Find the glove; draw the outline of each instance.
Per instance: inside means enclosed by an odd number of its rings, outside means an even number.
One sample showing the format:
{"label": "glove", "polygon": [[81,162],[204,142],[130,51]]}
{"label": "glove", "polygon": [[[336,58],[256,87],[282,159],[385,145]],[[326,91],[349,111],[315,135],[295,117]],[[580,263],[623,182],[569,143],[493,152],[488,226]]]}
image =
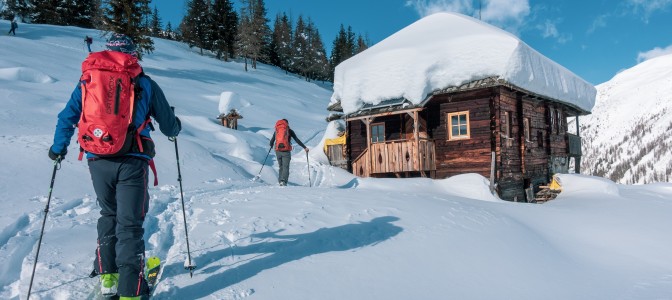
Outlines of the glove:
{"label": "glove", "polygon": [[57,153],[53,152],[52,148],[50,146],[48,153],[48,155],[51,160],[55,160],[59,158],[60,155],[60,160],[63,160],[65,156],[67,153],[67,149],[63,149],[65,150],[61,153]]}
{"label": "glove", "polygon": [[304,148],[304,150],[307,154],[309,152],[309,148],[305,147],[307,148]]}

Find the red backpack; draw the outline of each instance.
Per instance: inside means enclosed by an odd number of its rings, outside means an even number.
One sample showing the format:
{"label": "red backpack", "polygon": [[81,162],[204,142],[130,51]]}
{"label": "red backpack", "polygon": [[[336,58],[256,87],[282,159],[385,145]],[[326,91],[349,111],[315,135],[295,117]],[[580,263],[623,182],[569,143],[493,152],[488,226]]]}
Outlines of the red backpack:
{"label": "red backpack", "polygon": [[283,119],[276,122],[275,129],[275,151],[291,151],[292,147],[290,143],[290,133],[288,123],[286,120]]}
{"label": "red backpack", "polygon": [[130,151],[134,138],[139,139],[139,132],[143,130],[145,123],[139,128],[135,128],[134,121],[134,111],[135,97],[134,82],[142,70],[138,63],[137,58],[131,55],[114,51],[103,51],[90,54],[82,64],[81,90],[82,94],[82,112],[78,126],[78,139],[81,149],[101,157],[110,157],[123,155]]}

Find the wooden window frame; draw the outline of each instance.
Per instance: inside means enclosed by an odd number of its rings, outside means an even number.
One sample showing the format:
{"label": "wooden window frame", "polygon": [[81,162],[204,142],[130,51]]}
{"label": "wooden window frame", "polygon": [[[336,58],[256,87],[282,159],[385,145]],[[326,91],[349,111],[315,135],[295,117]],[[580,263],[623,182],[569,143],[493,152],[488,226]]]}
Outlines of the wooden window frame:
{"label": "wooden window frame", "polygon": [[511,112],[507,111],[503,111],[504,116],[502,117],[503,122],[501,125],[502,136],[507,139],[510,139],[512,134],[512,123]]}
{"label": "wooden window frame", "polygon": [[[385,122],[380,122],[376,123],[372,123],[370,127],[371,127],[371,142],[372,144],[377,143],[384,143],[385,141]],[[377,127],[380,126],[382,127],[382,141],[380,140],[378,140],[374,142],[374,135],[373,131],[374,127]],[[378,137],[377,135],[376,137]]]}
{"label": "wooden window frame", "polygon": [[[458,140],[463,140],[470,139],[470,123],[469,110],[465,111],[461,111],[457,112],[447,113],[447,121],[448,139],[449,141]],[[465,135],[453,136],[452,131],[453,127],[452,123],[452,119],[453,115],[458,117],[458,122],[457,126],[463,125],[459,123],[459,116],[461,116],[462,115],[466,115],[466,133]]]}
{"label": "wooden window frame", "polygon": [[550,122],[551,122],[550,126],[550,130],[549,134],[553,134],[553,130],[557,132],[557,123],[555,109],[553,108],[549,108]]}
{"label": "wooden window frame", "polygon": [[523,120],[523,124],[524,136],[525,142],[530,142],[531,129],[530,126],[530,118],[528,117],[524,117]]}

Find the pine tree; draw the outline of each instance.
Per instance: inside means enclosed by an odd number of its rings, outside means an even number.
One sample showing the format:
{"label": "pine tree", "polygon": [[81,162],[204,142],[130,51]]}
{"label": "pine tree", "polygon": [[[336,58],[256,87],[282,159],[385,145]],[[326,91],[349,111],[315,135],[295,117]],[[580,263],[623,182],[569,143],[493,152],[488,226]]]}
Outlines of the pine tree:
{"label": "pine tree", "polygon": [[165,29],[164,33],[165,31],[164,38],[171,40],[174,40],[175,38],[175,34],[173,31],[173,25],[169,23],[171,22],[169,20],[167,25],[166,23],[166,31]]}
{"label": "pine tree", "polygon": [[68,23],[68,25],[87,28],[95,28],[95,24],[100,20],[101,11],[101,0],[69,0],[72,8],[68,14],[71,16],[70,20]]}
{"label": "pine tree", "polygon": [[28,17],[35,23],[59,25],[68,25],[89,28],[93,28],[94,22],[99,17],[100,0],[32,0],[32,6],[28,6]]}
{"label": "pine tree", "polygon": [[293,51],[293,56],[292,63],[294,67],[293,71],[307,78],[308,77],[309,61],[309,48],[308,33],[307,26],[302,16],[299,16],[295,30],[294,35],[292,47]]}
{"label": "pine tree", "polygon": [[252,68],[256,68],[256,64],[257,60],[264,60],[266,52],[270,44],[270,30],[266,16],[266,11],[263,0],[243,0],[240,16],[241,20],[238,27],[237,46],[238,51],[245,59],[245,70],[247,70],[247,59],[251,59]]}
{"label": "pine tree", "polygon": [[17,18],[19,20],[23,21],[27,19],[33,20],[32,11],[33,7],[31,2],[27,0],[6,0],[6,9],[2,13],[4,18],[9,20]]}
{"label": "pine tree", "polygon": [[365,50],[368,49],[370,42],[368,38],[368,35],[365,39],[361,34],[359,36],[358,34],[357,42],[355,46],[354,54],[356,54],[360,53]]}
{"label": "pine tree", "polygon": [[153,12],[151,16],[150,25],[149,24],[150,35],[154,37],[162,37],[164,36],[162,28],[162,23],[158,13],[158,10],[155,5]]}
{"label": "pine tree", "polygon": [[138,54],[146,53],[150,53],[154,50],[153,41],[148,35],[149,31],[147,27],[142,25],[145,17],[151,13],[149,6],[150,0],[107,0],[104,10],[103,23],[103,29],[110,33],[120,33],[129,36],[134,42],[138,50]]}
{"label": "pine tree", "polygon": [[213,34],[212,39],[212,50],[216,52],[216,56],[219,60],[224,56],[224,60],[228,60],[228,58],[233,58],[235,53],[235,39],[237,32],[238,15],[236,13],[230,0],[215,0],[212,7],[211,16],[211,30]]}
{"label": "pine tree", "polygon": [[66,25],[65,20],[61,18],[63,15],[63,9],[61,6],[61,0],[34,0],[30,15],[32,21],[36,23],[43,24]]}
{"label": "pine tree", "polygon": [[311,78],[317,80],[329,80],[329,64],[325,49],[318,30],[311,21],[309,21],[310,51],[309,74],[311,74]]}
{"label": "pine tree", "polygon": [[192,0],[187,3],[187,14],[180,25],[180,30],[182,34],[182,39],[191,47],[199,47],[201,55],[203,55],[203,49],[207,47],[209,42],[209,30],[208,26],[209,22],[209,5],[203,0]]}
{"label": "pine tree", "polygon": [[275,57],[271,57],[271,63],[287,71],[292,68],[292,25],[287,16],[284,12],[281,17],[279,13],[274,23],[274,27],[271,45],[272,45],[272,53]]}
{"label": "pine tree", "polygon": [[342,23],[339,32],[332,45],[332,51],[330,59],[330,72],[332,77],[336,66],[342,62],[348,59],[354,55],[368,48],[367,42],[360,36],[362,43],[360,44],[358,39],[357,45],[355,42],[355,34],[353,31],[351,26],[348,26],[347,32]]}
{"label": "pine tree", "polygon": [[347,44],[347,34],[342,23],[340,29],[337,35],[332,44],[332,48],[330,60],[330,72],[333,74],[336,66],[349,57],[346,52]]}
{"label": "pine tree", "polygon": [[171,22],[169,21],[166,26],[165,33],[165,38],[170,40],[174,40],[177,39],[176,34],[173,30]]}

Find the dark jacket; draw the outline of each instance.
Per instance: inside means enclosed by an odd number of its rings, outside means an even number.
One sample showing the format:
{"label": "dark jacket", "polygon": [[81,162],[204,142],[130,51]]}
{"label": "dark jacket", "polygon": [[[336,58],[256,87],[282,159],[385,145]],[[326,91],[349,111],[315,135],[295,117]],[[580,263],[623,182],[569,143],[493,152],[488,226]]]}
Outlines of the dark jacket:
{"label": "dark jacket", "polygon": [[[294,139],[302,148],[306,148],[306,147],[297,137],[292,129],[291,128],[289,129],[290,135],[290,139],[289,141],[291,145],[291,140]],[[274,133],[270,141],[270,147],[273,147],[275,142],[275,136],[276,134]]]}
{"label": "dark jacket", "polygon": [[[139,76],[138,83],[141,90],[141,94],[135,106],[135,111],[134,124],[137,128],[150,116],[159,123],[159,129],[165,135],[170,137],[177,136],[181,129],[181,126],[177,120],[161,88],[148,76],[143,73]],[[68,146],[74,133],[81,116],[82,110],[82,95],[80,82],[73,91],[69,100],[66,106],[59,114],[55,132],[53,145],[51,150],[55,153],[63,153]],[[140,134],[145,137],[150,138],[150,126],[147,126]],[[127,154],[141,157],[150,158],[149,156],[141,153],[131,153]],[[87,158],[95,157],[93,154],[87,153]]]}

